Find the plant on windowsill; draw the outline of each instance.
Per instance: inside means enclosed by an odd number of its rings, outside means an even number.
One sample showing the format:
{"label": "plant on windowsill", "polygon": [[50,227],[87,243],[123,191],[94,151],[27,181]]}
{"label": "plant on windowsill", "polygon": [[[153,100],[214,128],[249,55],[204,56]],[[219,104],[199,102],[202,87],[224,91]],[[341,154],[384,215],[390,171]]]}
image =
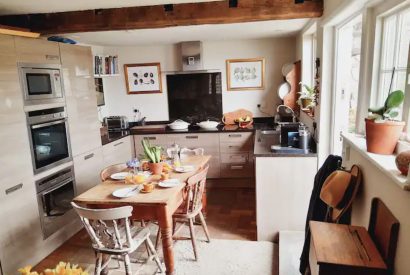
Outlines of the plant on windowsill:
{"label": "plant on windowsill", "polygon": [[158,146],[151,146],[148,140],[144,139],[143,138],[142,143],[143,148],[146,156],[149,161],[149,170],[155,175],[161,175],[163,167],[163,163],[161,157],[162,148]]}
{"label": "plant on windowsill", "polygon": [[301,81],[300,85],[302,85],[302,89],[301,92],[298,92],[299,96],[299,97],[297,101],[298,104],[301,108],[303,110],[309,109],[314,107],[315,105],[315,92],[314,88],[307,86],[309,85],[303,84]]}
{"label": "plant on windowsill", "polygon": [[369,108],[370,115],[365,119],[366,125],[366,137],[367,151],[372,153],[388,155],[393,154],[396,146],[404,127],[405,122],[396,120],[400,113],[399,107],[404,102],[404,94],[402,90],[397,90],[390,93],[387,98],[383,106],[376,108]]}

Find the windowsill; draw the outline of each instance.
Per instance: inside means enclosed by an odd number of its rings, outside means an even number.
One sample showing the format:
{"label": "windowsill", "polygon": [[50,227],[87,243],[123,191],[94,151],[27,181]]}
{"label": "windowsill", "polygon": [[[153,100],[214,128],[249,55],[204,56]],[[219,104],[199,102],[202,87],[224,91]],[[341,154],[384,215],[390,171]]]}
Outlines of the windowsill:
{"label": "windowsill", "polygon": [[[342,134],[343,137],[347,144],[354,148],[356,150],[364,157],[368,160],[382,172],[390,178],[404,190],[410,191],[410,176],[408,177],[401,175],[400,171],[397,168],[395,162],[395,155],[381,155],[367,152],[366,141],[364,137],[352,134]],[[347,156],[348,159],[351,156]],[[344,156],[346,153],[344,151]]]}

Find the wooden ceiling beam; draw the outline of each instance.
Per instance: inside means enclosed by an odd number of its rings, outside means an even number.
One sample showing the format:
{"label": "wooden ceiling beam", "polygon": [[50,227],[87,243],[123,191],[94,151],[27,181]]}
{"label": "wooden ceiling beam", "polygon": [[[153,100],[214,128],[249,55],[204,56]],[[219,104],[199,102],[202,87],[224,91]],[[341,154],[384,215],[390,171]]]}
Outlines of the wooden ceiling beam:
{"label": "wooden ceiling beam", "polygon": [[312,0],[299,4],[295,4],[295,0],[238,0],[237,7],[229,8],[229,0],[224,1],[174,4],[172,11],[165,11],[164,5],[104,9],[38,14],[18,15],[0,16],[0,24],[26,28],[45,34],[69,33],[82,32],[116,30],[139,29],[158,28],[206,24],[221,24],[285,19],[314,18],[322,16],[323,10],[323,0]]}

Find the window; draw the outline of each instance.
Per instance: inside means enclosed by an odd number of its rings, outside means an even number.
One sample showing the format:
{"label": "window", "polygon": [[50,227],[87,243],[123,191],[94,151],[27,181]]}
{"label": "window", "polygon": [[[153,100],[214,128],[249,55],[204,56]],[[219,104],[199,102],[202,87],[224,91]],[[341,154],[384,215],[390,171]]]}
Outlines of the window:
{"label": "window", "polygon": [[405,91],[406,85],[406,77],[408,64],[408,60],[410,37],[410,8],[406,8],[386,17],[382,19],[382,43],[380,59],[380,64],[378,84],[377,95],[376,100],[378,105],[382,105],[390,91],[399,90]]}

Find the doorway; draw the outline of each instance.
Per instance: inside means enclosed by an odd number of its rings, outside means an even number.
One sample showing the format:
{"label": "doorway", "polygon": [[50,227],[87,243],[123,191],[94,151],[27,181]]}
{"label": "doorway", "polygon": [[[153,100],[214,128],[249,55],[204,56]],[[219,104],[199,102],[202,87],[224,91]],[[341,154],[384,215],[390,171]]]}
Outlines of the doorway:
{"label": "doorway", "polygon": [[335,81],[334,87],[333,114],[332,143],[332,154],[342,155],[342,142],[341,133],[354,133],[356,126],[356,119],[360,68],[361,46],[362,22],[362,15],[360,14],[352,18],[335,28],[336,34],[336,52],[334,77]]}

